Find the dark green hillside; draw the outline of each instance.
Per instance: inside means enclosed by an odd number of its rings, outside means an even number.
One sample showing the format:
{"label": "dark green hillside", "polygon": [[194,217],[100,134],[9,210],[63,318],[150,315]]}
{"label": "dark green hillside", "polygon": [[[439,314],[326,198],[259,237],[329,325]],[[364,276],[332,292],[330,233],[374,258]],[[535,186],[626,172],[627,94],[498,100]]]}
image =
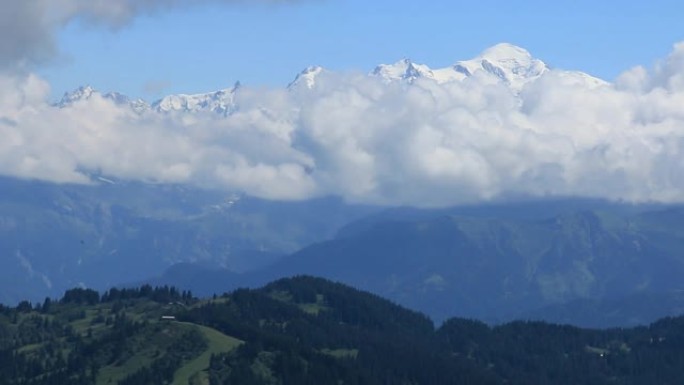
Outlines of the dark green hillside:
{"label": "dark green hillside", "polygon": [[[230,353],[217,356],[212,363],[212,372],[217,384],[249,383],[262,384],[338,384],[567,384],[678,384],[684,369],[684,318],[667,318],[648,326],[629,329],[593,330],[535,322],[516,322],[492,328],[477,321],[450,319],[436,331],[431,332],[430,322],[420,315],[400,308],[378,297],[320,279],[299,277],[276,282],[258,290],[241,290],[229,298],[237,303],[213,304],[191,310],[193,317],[211,314],[206,320],[225,319],[225,324],[214,324],[217,328],[241,335],[246,342],[242,347]],[[246,336],[252,333],[261,337],[255,342]],[[258,310],[260,302],[270,310]],[[248,326],[257,324],[259,333]],[[287,309],[298,308],[299,313]],[[246,306],[250,312],[241,312]]]}
{"label": "dark green hillside", "polygon": [[467,356],[473,361],[491,368],[502,378],[517,384],[678,384],[681,380],[681,374],[684,367],[684,317],[663,319],[649,326],[630,329],[592,330],[534,322],[516,322],[493,328],[477,322],[452,319],[445,323],[437,334],[450,345],[449,351],[456,356]]}
{"label": "dark green hillside", "polygon": [[[101,296],[96,292],[82,289],[71,290],[59,301],[47,301],[35,307],[25,301],[16,307],[0,307],[0,385],[97,384],[132,385],[143,384],[206,385],[245,384],[281,385],[400,384],[516,384],[617,384],[622,385],[679,384],[684,370],[684,317],[663,319],[651,325],[627,329],[593,330],[536,322],[518,322],[492,327],[478,321],[451,318],[435,331],[432,321],[423,315],[403,308],[378,296],[322,279],[303,276],[280,280],[255,290],[241,289],[214,299],[197,300],[189,293],[166,287],[112,290]],[[174,315],[176,320],[160,320],[163,315]]]}
{"label": "dark green hillside", "polygon": [[308,277],[279,280],[258,290],[239,290],[231,294],[224,303],[212,303],[185,312],[181,318],[196,323],[207,324],[223,332],[244,340],[245,344],[233,352],[215,356],[210,370],[217,384],[385,384],[441,384],[464,383],[485,384],[496,383],[496,378],[482,368],[478,368],[465,358],[449,358],[436,340],[432,322],[425,316],[405,309],[374,295],[321,279]]}

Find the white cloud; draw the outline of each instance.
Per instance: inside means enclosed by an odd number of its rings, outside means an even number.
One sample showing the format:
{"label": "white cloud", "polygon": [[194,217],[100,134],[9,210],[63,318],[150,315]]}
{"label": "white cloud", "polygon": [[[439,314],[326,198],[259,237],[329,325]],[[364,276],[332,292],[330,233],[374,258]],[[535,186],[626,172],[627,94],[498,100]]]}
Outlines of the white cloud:
{"label": "white cloud", "polygon": [[82,184],[89,180],[78,170],[91,170],[119,178],[158,182],[184,183],[202,187],[222,188],[271,199],[300,199],[329,194],[341,195],[349,201],[426,206],[440,206],[494,199],[509,194],[583,196],[634,201],[684,202],[684,83],[684,45],[678,43],[670,56],[650,70],[641,67],[625,72],[615,84],[599,86],[569,79],[566,72],[551,70],[517,94],[503,84],[493,84],[490,79],[471,78],[464,81],[439,84],[428,79],[418,79],[411,85],[386,82],[364,75],[321,72],[313,89],[295,91],[241,88],[235,97],[240,109],[228,118],[198,114],[183,117],[150,113],[140,115],[98,96],[61,110],[45,103],[50,87],[34,75],[0,76],[0,174]]}

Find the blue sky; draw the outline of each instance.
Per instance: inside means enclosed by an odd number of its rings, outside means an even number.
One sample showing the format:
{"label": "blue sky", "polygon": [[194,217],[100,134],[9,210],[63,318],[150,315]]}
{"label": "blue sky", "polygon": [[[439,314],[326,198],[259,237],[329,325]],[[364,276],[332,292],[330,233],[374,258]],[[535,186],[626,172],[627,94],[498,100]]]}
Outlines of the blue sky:
{"label": "blue sky", "polygon": [[497,42],[509,42],[523,47],[553,67],[581,70],[610,81],[621,72],[639,64],[650,66],[669,52],[674,43],[684,38],[681,26],[684,5],[677,1],[637,2],[609,2],[589,1],[559,2],[546,1],[504,2],[417,1],[407,2],[341,0],[296,2],[277,5],[205,5],[137,17],[131,24],[116,30],[75,21],[60,31],[56,41],[61,55],[38,71],[52,84],[53,98],[86,82],[103,91],[117,90],[136,97],[152,99],[167,93],[208,91],[229,86],[237,80],[250,85],[284,86],[307,65],[321,65],[330,69],[368,71],[377,64],[391,62],[406,57],[433,67],[446,66],[457,60],[470,58]]}

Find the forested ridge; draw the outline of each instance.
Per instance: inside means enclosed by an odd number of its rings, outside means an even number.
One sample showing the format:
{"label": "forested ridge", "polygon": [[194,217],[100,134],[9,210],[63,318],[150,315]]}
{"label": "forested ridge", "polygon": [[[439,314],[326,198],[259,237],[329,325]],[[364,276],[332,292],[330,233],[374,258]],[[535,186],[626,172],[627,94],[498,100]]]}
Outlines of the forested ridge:
{"label": "forested ridge", "polygon": [[15,307],[0,306],[0,385],[79,384],[212,384],[580,384],[679,384],[684,370],[684,317],[666,318],[650,325],[627,329],[592,330],[537,322],[515,322],[493,327],[477,321],[454,318],[437,327],[424,315],[401,307],[379,297],[344,285],[313,277],[297,277],[276,281],[257,290],[242,289],[209,299],[196,299],[191,293],[173,288],[145,286],[133,289],[112,289],[102,294],[86,289],[71,289],[59,300],[48,299],[38,304],[23,302]]}

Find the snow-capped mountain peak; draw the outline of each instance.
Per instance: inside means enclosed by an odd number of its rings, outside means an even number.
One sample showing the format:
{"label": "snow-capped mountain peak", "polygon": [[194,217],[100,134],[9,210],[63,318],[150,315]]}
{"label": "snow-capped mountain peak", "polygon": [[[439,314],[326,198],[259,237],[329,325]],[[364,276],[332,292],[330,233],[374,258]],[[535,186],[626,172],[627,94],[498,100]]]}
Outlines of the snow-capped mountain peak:
{"label": "snow-capped mountain peak", "polygon": [[71,92],[66,92],[60,101],[54,105],[60,108],[67,108],[78,102],[91,99],[94,95],[98,95],[104,99],[108,99],[120,106],[127,106],[137,113],[142,113],[150,110],[160,113],[185,112],[210,112],[220,114],[225,116],[233,112],[236,108],[234,101],[235,94],[240,87],[240,83],[236,82],[232,88],[228,88],[208,93],[188,95],[182,94],[168,95],[150,105],[145,101],[141,99],[132,100],[127,96],[117,92],[111,92],[103,94],[89,86],[82,86]]}
{"label": "snow-capped mountain peak", "polygon": [[520,47],[507,43],[500,43],[483,51],[479,56],[470,60],[456,62],[453,67],[454,70],[467,76],[474,76],[477,72],[482,71],[489,75],[492,75],[510,86],[512,90],[519,91],[527,83],[538,78],[549,69],[543,61],[533,58],[531,54],[526,50]]}
{"label": "snow-capped mountain peak", "polygon": [[500,43],[488,48],[481,53],[479,57],[483,59],[499,62],[529,63],[536,60],[532,56],[526,49],[509,43]]}
{"label": "snow-capped mountain peak", "polygon": [[315,81],[317,76],[324,71],[323,67],[319,66],[310,66],[305,69],[298,74],[295,78],[287,87],[289,89],[293,89],[298,88],[303,86],[308,89],[312,89],[315,85]]}
{"label": "snow-capped mountain peak", "polygon": [[158,112],[166,113],[179,112],[211,112],[223,115],[228,115],[234,111],[236,107],[234,101],[235,93],[240,89],[240,83],[237,81],[233,87],[219,90],[214,92],[197,94],[181,94],[169,95],[159,100],[152,104],[152,109]]}
{"label": "snow-capped mountain peak", "polygon": [[88,85],[84,85],[86,86],[81,86],[74,90],[70,92],[65,92],[60,101],[56,105],[60,107],[65,107],[71,105],[76,102],[89,99],[92,95],[92,94],[97,92],[95,89]]}
{"label": "snow-capped mountain peak", "polygon": [[116,104],[122,106],[129,105],[136,113],[141,113],[149,110],[150,106],[147,102],[142,99],[130,99],[129,97],[118,92],[110,92],[103,95],[104,98],[111,100]]}
{"label": "snow-capped mountain peak", "polygon": [[91,99],[95,95],[99,95],[103,98],[111,101],[118,105],[124,106],[126,105],[130,107],[135,111],[139,113],[149,109],[149,104],[141,99],[132,100],[123,94],[116,92],[111,92],[104,94],[102,94],[91,86],[88,85],[79,87],[73,91],[69,92],[65,92],[62,98],[55,106],[63,108],[73,105],[75,103]]}
{"label": "snow-capped mountain peak", "polygon": [[380,77],[388,82],[403,81],[411,83],[420,78],[428,78],[440,83],[463,80],[468,77],[482,75],[494,82],[503,82],[516,92],[520,91],[524,85],[542,75],[548,68],[544,62],[534,58],[527,50],[508,43],[501,43],[487,49],[474,59],[458,62],[452,66],[444,68],[432,69],[426,65],[417,64],[408,59],[404,59],[392,64],[381,64],[372,71],[371,75]]}
{"label": "snow-capped mountain peak", "polygon": [[420,64],[414,63],[409,59],[405,58],[392,64],[379,64],[371,73],[371,75],[378,76],[388,82],[399,80],[406,81],[410,83],[421,77],[434,78],[433,71],[428,66]]}

